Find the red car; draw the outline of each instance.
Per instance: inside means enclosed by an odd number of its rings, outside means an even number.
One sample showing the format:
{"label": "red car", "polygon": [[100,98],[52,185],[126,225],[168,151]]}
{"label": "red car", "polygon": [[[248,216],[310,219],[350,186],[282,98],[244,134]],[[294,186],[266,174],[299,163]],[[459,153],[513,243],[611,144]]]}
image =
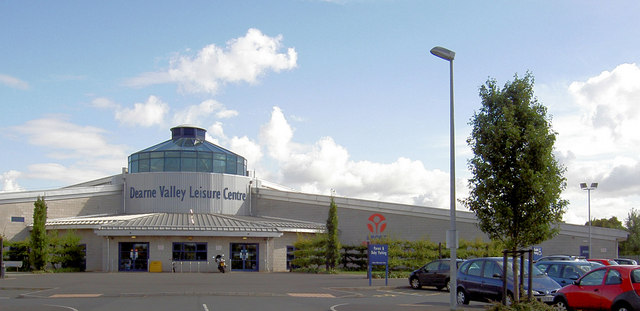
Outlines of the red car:
{"label": "red car", "polygon": [[640,266],[614,265],[599,268],[591,271],[583,276],[573,284],[564,287],[558,291],[554,299],[554,304],[558,310],[602,310],[625,311],[640,310],[640,297],[637,292],[640,292]]}
{"label": "red car", "polygon": [[602,264],[606,266],[613,265],[617,265],[619,264],[615,261],[610,259],[586,259],[591,262],[596,262]]}

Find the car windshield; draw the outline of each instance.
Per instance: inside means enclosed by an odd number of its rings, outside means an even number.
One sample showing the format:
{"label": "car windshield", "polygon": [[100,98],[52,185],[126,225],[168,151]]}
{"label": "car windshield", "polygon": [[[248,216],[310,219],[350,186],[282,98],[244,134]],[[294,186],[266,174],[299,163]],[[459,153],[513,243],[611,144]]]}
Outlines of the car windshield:
{"label": "car windshield", "polygon": [[[513,277],[513,260],[510,258],[508,261],[507,276],[509,277]],[[532,267],[532,273],[534,277],[540,276],[544,275],[544,273],[540,271],[537,267],[533,266]],[[524,276],[528,276],[529,262],[528,260],[525,260],[524,265]],[[498,263],[502,269],[503,266],[503,261],[501,260]]]}

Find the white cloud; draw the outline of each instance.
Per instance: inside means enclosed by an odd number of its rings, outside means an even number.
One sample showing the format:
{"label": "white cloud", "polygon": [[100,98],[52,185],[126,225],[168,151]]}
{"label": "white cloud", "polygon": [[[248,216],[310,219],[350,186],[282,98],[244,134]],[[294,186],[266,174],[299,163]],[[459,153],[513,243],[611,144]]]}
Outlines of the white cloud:
{"label": "white cloud", "polygon": [[150,85],[161,84],[167,83],[174,82],[169,73],[167,72],[147,72],[140,75],[136,77],[127,79],[124,84],[130,87],[136,88],[140,88],[145,87]]}
{"label": "white cloud", "polygon": [[25,190],[21,187],[20,187],[16,181],[22,174],[21,172],[13,170],[9,170],[9,171],[2,173],[1,177],[2,187],[0,190],[0,192],[7,192],[20,191]]}
{"label": "white cloud", "polygon": [[637,177],[640,172],[640,162],[638,146],[640,146],[640,109],[637,102],[640,97],[640,68],[635,64],[621,64],[611,71],[605,71],[584,81],[575,81],[566,89],[574,104],[573,109],[567,109],[553,119],[554,129],[559,133],[556,145],[560,158],[567,168],[567,189],[562,196],[571,201],[571,205],[565,217],[565,221],[575,223],[584,223],[588,220],[587,194],[578,187],[581,182],[599,182],[599,188],[592,193],[591,206],[591,218],[607,218],[615,216],[622,220],[626,217],[630,209],[640,207],[640,181]]}
{"label": "white cloud", "polygon": [[19,174],[14,173],[4,176],[4,188],[18,186],[14,182],[16,178],[28,179],[54,180],[63,183],[76,183],[106,176],[119,172],[118,168],[126,166],[127,153],[125,146],[109,144],[105,138],[107,132],[102,129],[90,126],[82,126],[68,122],[63,116],[52,116],[46,118],[31,120],[19,126],[12,127],[12,132],[20,138],[25,140],[34,147],[35,152],[42,152],[50,161],[46,163],[37,163],[28,166],[28,170]]}
{"label": "white cloud", "polygon": [[0,84],[3,84],[9,87],[22,90],[26,90],[29,89],[29,84],[26,82],[17,78],[8,75],[2,74],[0,74]]}
{"label": "white cloud", "polygon": [[262,159],[263,155],[261,148],[259,144],[253,141],[246,136],[241,137],[233,137],[230,141],[229,147],[233,152],[243,156],[252,167],[255,167],[255,163],[259,163]]}
{"label": "white cloud", "polygon": [[145,127],[161,124],[163,123],[165,115],[169,112],[169,105],[163,102],[158,97],[151,95],[145,103],[135,103],[133,108],[126,108],[118,107],[115,112],[115,118],[122,123],[127,125],[134,126],[138,125]]}
{"label": "white cloud", "polygon": [[273,160],[277,162],[278,172],[259,172],[259,176],[269,175],[277,178],[276,182],[308,192],[329,194],[332,187],[340,195],[392,202],[443,207],[447,207],[449,188],[448,173],[437,170],[427,170],[422,162],[401,157],[393,163],[378,163],[367,161],[352,161],[346,148],[338,144],[330,137],[322,138],[312,145],[301,145],[293,142],[293,131],[280,108],[274,106],[270,121],[262,127],[259,135],[261,146],[266,149],[269,157],[266,161]]}
{"label": "white cloud", "polygon": [[168,72],[158,72],[144,73],[137,77],[128,80],[126,84],[133,87],[141,87],[149,85],[171,82],[177,83],[182,91],[190,93],[203,93],[216,94],[221,84],[229,82],[242,82],[255,83],[258,78],[270,70],[275,72],[292,69],[297,66],[297,54],[294,48],[288,48],[286,53],[278,53],[282,46],[282,36],[270,37],[263,34],[260,30],[251,28],[245,36],[228,41],[226,48],[220,48],[213,44],[204,47],[195,56],[185,55],[178,55],[171,58]]}
{"label": "white cloud", "polygon": [[99,98],[95,98],[91,103],[92,106],[98,108],[111,109],[115,109],[119,108],[119,105],[107,98],[101,97]]}
{"label": "white cloud", "polygon": [[211,135],[213,139],[227,139],[224,133],[223,129],[223,125],[220,121],[216,122],[208,128],[207,135]]}
{"label": "white cloud", "polygon": [[636,142],[640,140],[637,135],[624,135],[630,131],[636,131],[640,129],[640,105],[637,104],[640,97],[640,68],[635,64],[621,64],[612,71],[604,71],[599,75],[591,78],[584,82],[575,82],[570,85],[569,91],[574,97],[575,101],[583,110],[584,116],[589,124],[595,128],[605,128],[609,130],[614,138],[633,138]]}
{"label": "white cloud", "polygon": [[71,123],[59,116],[53,116],[53,117],[31,120],[22,125],[13,127],[13,131],[24,135],[30,144],[47,148],[54,151],[49,156],[69,158],[69,157],[80,158],[89,156],[93,157],[119,155],[124,154],[123,147],[115,145],[111,145],[106,142],[103,136],[105,130],[90,126],[82,126]]}
{"label": "white cloud", "polygon": [[173,124],[186,124],[199,125],[204,123],[206,119],[214,113],[219,118],[230,118],[238,115],[238,112],[234,110],[228,110],[220,103],[214,100],[206,100],[200,104],[190,106],[181,111],[176,112],[173,119]]}
{"label": "white cloud", "polygon": [[291,145],[291,140],[293,137],[293,130],[287,122],[284,115],[279,107],[274,107],[272,113],[270,121],[261,128],[259,135],[259,140],[261,145],[265,146],[269,154],[273,158],[278,159],[283,161],[288,159]]}

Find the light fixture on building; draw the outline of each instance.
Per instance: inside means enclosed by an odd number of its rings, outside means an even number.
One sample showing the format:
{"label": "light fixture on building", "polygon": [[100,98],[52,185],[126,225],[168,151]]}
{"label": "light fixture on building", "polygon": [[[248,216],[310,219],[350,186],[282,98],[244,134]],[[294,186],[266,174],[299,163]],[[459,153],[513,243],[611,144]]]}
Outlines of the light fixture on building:
{"label": "light fixture on building", "polygon": [[136,239],[136,237],[137,236],[133,235],[132,234],[131,239]]}

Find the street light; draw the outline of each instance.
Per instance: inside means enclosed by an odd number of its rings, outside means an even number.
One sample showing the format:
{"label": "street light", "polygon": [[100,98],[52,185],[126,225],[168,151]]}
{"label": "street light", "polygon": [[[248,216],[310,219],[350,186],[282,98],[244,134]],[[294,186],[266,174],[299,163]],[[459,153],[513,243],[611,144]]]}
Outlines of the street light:
{"label": "street light", "polygon": [[450,249],[450,304],[451,310],[455,310],[457,306],[456,296],[457,290],[457,256],[456,252],[457,248],[456,211],[455,178],[455,148],[454,115],[454,100],[453,77],[453,61],[455,57],[455,52],[439,46],[430,49],[431,54],[450,62],[450,215],[451,227],[448,233],[447,245]]}
{"label": "street light", "polygon": [[590,205],[590,194],[591,190],[595,190],[598,186],[598,183],[591,183],[590,186],[587,186],[587,183],[580,183],[580,186],[582,190],[586,190],[588,193],[588,234],[589,238],[588,251],[588,258],[593,258],[592,255],[591,248],[592,250],[591,243],[591,226]]}

